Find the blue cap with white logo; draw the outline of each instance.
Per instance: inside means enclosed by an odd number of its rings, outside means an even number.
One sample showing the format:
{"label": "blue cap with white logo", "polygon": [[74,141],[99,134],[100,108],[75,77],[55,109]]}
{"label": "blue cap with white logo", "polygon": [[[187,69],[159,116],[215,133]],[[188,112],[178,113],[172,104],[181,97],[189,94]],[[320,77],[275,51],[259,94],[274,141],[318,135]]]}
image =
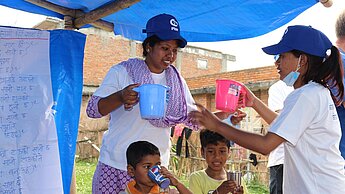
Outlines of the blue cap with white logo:
{"label": "blue cap with white logo", "polygon": [[262,48],[263,51],[270,55],[282,54],[280,53],[288,52],[293,50],[297,50],[302,51],[308,54],[321,57],[328,57],[328,50],[331,49],[332,45],[331,41],[327,37],[324,33],[311,27],[311,26],[296,25],[294,26],[290,26],[286,29],[282,38],[280,42],[274,45]]}
{"label": "blue cap with white logo", "polygon": [[146,25],[146,29],[143,30],[143,33],[147,33],[147,37],[150,37],[155,35],[160,39],[165,41],[168,40],[179,40],[179,46],[180,48],[184,48],[186,46],[187,42],[180,34],[180,29],[179,24],[177,20],[174,16],[167,14],[159,14],[149,19]]}

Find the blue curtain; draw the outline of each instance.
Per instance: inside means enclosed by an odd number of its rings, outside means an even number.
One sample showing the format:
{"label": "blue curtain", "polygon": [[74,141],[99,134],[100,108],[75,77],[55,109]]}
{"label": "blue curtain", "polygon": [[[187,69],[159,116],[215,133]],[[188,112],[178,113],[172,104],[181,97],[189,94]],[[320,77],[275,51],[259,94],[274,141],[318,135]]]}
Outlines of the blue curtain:
{"label": "blue curtain", "polygon": [[83,67],[84,49],[86,37],[85,35],[78,32],[67,30],[54,30],[50,32],[50,55],[51,75],[53,95],[54,101],[55,119],[57,131],[60,160],[63,182],[64,193],[67,194],[70,192],[71,177],[73,169],[79,120],[82,96],[83,78]]}

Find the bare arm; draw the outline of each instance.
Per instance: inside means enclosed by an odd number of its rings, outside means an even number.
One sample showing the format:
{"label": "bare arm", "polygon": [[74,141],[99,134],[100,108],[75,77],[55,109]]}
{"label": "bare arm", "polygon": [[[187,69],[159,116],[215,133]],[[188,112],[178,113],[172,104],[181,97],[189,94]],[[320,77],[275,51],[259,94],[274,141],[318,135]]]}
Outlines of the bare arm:
{"label": "bare arm", "polygon": [[266,155],[270,153],[273,150],[279,145],[285,141],[284,139],[279,136],[275,134],[270,132],[263,136],[263,135],[248,132],[240,130],[228,125],[225,123],[220,123],[219,127],[217,127],[215,131],[221,134],[228,139],[230,139],[239,145],[246,148],[260,153]]}
{"label": "bare arm", "polygon": [[132,90],[134,88],[139,86],[139,84],[131,84],[125,88],[106,97],[99,100],[98,105],[98,109],[99,111],[103,116],[108,114],[111,112],[124,104],[126,109],[128,109],[132,107],[137,103],[138,99],[138,93]]}
{"label": "bare arm", "polygon": [[192,194],[192,192],[185,186],[180,182],[176,185],[175,186],[179,192],[181,194]]}
{"label": "bare arm", "polygon": [[244,97],[246,99],[245,106],[250,107],[251,107],[269,124],[271,124],[274,119],[279,115],[273,111],[257,97],[247,88],[244,86],[246,90],[246,96],[243,96],[243,94],[240,94],[240,98],[239,101],[242,101]]}
{"label": "bare arm", "polygon": [[225,137],[235,142],[241,146],[252,150],[266,155],[268,154],[285,140],[279,136],[272,133],[269,133],[264,136],[244,131],[238,129],[228,125],[222,122],[216,116],[202,106],[202,105],[196,104],[202,111],[193,111],[191,114],[192,118],[195,120],[197,124],[201,125],[210,130],[217,132],[221,134]]}
{"label": "bare arm", "polygon": [[271,124],[274,119],[278,116],[278,114],[270,109],[269,108],[266,104],[263,103],[260,99],[256,97],[253,103],[253,104],[252,108],[269,124]]}
{"label": "bare arm", "polygon": [[108,114],[112,111],[116,109],[122,105],[123,104],[122,99],[121,92],[123,91],[121,90],[117,92],[112,94],[107,97],[100,99],[98,103],[98,107],[100,114],[102,114],[104,116]]}
{"label": "bare arm", "polygon": [[176,187],[176,188],[179,192],[181,194],[192,194],[192,192],[177,179],[174,175],[163,166],[161,166],[161,170],[160,171],[164,177],[165,177],[169,178],[171,183],[170,183],[171,185]]}
{"label": "bare arm", "polygon": [[227,119],[232,113],[227,112],[217,111],[218,112],[213,112],[214,114],[215,115],[221,120]]}

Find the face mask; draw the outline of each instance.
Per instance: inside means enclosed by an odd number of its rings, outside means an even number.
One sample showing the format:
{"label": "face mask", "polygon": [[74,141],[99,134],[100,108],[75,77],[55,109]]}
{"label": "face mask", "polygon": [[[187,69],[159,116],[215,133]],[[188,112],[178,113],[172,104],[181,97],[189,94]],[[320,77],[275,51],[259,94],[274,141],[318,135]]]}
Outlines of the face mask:
{"label": "face mask", "polygon": [[298,71],[300,68],[300,63],[301,55],[298,60],[298,63],[296,71],[293,71],[288,74],[282,81],[285,83],[286,83],[287,86],[293,86],[296,81],[298,78],[300,74]]}
{"label": "face mask", "polygon": [[293,86],[296,81],[298,78],[300,74],[299,72],[293,71],[289,73],[282,81],[286,83],[287,86]]}

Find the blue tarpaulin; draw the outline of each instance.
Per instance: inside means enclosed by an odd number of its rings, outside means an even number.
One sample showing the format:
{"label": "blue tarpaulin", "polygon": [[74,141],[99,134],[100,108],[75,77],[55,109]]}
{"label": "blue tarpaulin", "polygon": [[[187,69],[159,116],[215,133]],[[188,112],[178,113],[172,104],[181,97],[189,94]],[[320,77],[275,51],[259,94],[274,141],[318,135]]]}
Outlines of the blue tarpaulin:
{"label": "blue tarpaulin", "polygon": [[[182,36],[191,42],[206,42],[243,39],[262,35],[278,28],[287,23],[309,8],[316,4],[318,0],[219,0],[215,1],[209,0],[176,0],[172,1],[164,0],[143,0],[129,7],[107,16],[101,19],[114,24],[114,31],[116,35],[121,35],[127,38],[137,40],[143,40],[145,37],[141,30],[145,28],[146,21],[153,16],[162,13],[166,13],[174,15],[180,23]],[[54,100],[57,105],[53,108],[57,111],[55,116],[58,133],[59,147],[64,189],[64,193],[69,193],[75,150],[82,92],[82,73],[83,55],[85,40],[85,36],[72,31],[55,30],[51,32],[51,46],[50,50],[53,91]],[[48,2],[68,8],[73,9],[79,9],[87,13],[113,1],[114,0],[99,0],[95,1],[75,0],[48,0]],[[23,0],[0,0],[1,5],[25,11],[63,19],[63,15],[54,12],[44,8],[34,5]]]}
{"label": "blue tarpaulin", "polygon": [[[142,32],[148,19],[160,13],[168,13],[173,15],[179,20],[183,37],[192,42],[205,42],[231,40],[249,38],[265,34],[278,28],[287,23],[303,12],[317,3],[317,0],[219,0],[215,1],[205,0],[176,0],[172,1],[162,0],[142,0],[129,7],[101,19],[109,22],[114,23],[114,32],[118,35],[122,35],[127,38],[137,40],[142,40],[145,38]],[[113,1],[114,0],[83,1],[85,0],[49,0],[51,3],[72,9],[79,9],[85,12],[89,12]],[[0,4],[9,7],[21,10],[60,18],[63,19],[62,15],[21,0],[0,0]]]}
{"label": "blue tarpaulin", "polygon": [[57,130],[58,141],[61,169],[64,193],[68,194],[70,190],[71,179],[72,175],[76,147],[76,143],[78,132],[79,121],[83,82],[83,66],[84,48],[86,37],[85,35],[74,31],[66,30],[52,30],[50,33],[50,55],[51,77],[54,102],[54,112],[56,112],[54,116]]}

